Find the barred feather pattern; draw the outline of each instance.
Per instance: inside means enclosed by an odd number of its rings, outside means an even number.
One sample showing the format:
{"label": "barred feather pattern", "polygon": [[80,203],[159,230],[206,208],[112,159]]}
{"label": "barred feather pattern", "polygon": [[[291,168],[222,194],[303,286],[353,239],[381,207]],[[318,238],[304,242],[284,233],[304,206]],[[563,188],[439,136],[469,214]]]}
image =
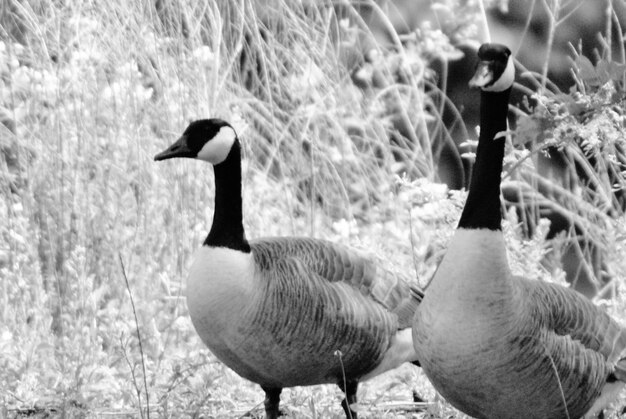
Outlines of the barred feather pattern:
{"label": "barred feather pattern", "polygon": [[347,284],[391,312],[398,316],[398,330],[411,326],[413,317],[416,308],[423,296],[423,291],[408,276],[383,268],[384,261],[370,254],[362,253],[358,251],[326,240],[296,237],[276,237],[250,241],[257,265],[270,273],[273,262],[292,258],[299,261],[305,271],[315,274],[326,281],[331,282],[342,282]]}
{"label": "barred feather pattern", "polygon": [[555,284],[519,278],[513,282],[521,300],[526,302],[524,313],[519,320],[521,328],[511,342],[511,347],[518,355],[516,369],[523,370],[532,378],[515,383],[516,391],[534,395],[536,403],[545,403],[544,408],[537,410],[545,417],[581,417],[589,410],[600,395],[607,382],[615,381],[614,371],[617,363],[624,358],[626,350],[626,330],[601,309],[579,293]]}
{"label": "barred feather pattern", "polygon": [[[209,348],[225,363],[243,377],[267,387],[286,387],[341,382],[343,376],[342,365],[348,380],[357,380],[375,369],[381,362],[398,330],[408,327],[422,296],[421,290],[401,276],[381,268],[374,260],[346,247],[321,240],[302,238],[279,237],[250,241],[253,274],[249,289],[234,296],[227,296],[233,281],[215,281],[223,296],[219,300],[230,299],[223,309],[210,309],[195,295],[187,296],[190,310],[196,329]],[[216,265],[205,264],[202,271],[209,282]],[[201,293],[210,294],[197,285],[192,288]],[[220,319],[226,310],[230,319]],[[227,249],[218,249],[214,252],[234,252]],[[232,309],[233,305],[242,306],[240,311]]]}

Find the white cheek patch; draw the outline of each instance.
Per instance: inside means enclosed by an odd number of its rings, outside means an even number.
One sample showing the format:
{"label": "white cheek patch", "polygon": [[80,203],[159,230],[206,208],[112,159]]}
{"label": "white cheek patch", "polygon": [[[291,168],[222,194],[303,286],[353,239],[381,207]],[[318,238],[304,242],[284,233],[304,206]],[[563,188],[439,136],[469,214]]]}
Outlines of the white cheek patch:
{"label": "white cheek patch", "polygon": [[224,161],[228,155],[236,139],[236,134],[233,128],[224,125],[212,139],[208,141],[198,153],[197,158],[208,162],[214,165],[218,164]]}
{"label": "white cheek patch", "polygon": [[507,61],[507,65],[503,73],[497,81],[492,85],[483,89],[483,90],[487,91],[496,92],[500,92],[505,90],[509,88],[513,84],[515,75],[514,62],[513,56],[509,56]]}

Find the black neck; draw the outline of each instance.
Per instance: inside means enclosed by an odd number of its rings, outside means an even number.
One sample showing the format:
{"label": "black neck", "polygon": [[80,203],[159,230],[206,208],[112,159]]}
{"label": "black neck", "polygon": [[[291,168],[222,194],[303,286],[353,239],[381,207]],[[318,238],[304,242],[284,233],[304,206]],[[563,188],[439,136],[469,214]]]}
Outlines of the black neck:
{"label": "black neck", "polygon": [[241,149],[239,141],[236,139],[225,161],[214,166],[215,180],[215,208],[212,226],[210,231],[204,242],[205,246],[224,247],[245,252],[250,252],[250,247],[245,235],[242,218],[241,171]]}
{"label": "black neck", "polygon": [[504,153],[504,137],[493,140],[496,134],[506,129],[509,96],[512,88],[502,92],[481,92],[480,119],[480,133],[474,166],[467,200],[457,228],[501,230],[501,224],[500,184]]}

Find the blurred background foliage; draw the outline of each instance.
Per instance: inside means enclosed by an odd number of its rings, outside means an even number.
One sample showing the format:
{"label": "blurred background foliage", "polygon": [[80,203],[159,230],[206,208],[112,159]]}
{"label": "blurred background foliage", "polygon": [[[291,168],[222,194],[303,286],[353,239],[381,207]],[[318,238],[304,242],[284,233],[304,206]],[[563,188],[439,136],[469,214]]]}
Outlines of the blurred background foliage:
{"label": "blurred background foliage", "polygon": [[[0,408],[3,416],[36,415],[86,416],[101,414],[226,417],[261,413],[260,392],[225,368],[199,342],[188,319],[182,294],[187,267],[212,222],[213,186],[209,168],[192,162],[156,166],[151,156],[174,140],[191,119],[213,116],[231,121],[244,141],[244,219],[250,236],[298,234],[322,237],[360,247],[385,257],[392,268],[412,272],[422,286],[428,282],[451,234],[463,204],[471,166],[478,122],[478,93],[466,87],[474,67],[476,46],[489,38],[510,46],[517,59],[518,79],[512,99],[510,141],[503,186],[506,235],[514,271],[574,285],[586,295],[612,297],[601,302],[624,321],[624,96],[626,81],[623,29],[626,7],[622,0],[461,1],[457,0],[348,1],[156,0],[98,2],[90,0],[5,0],[0,3],[0,259]],[[419,370],[409,367],[363,385],[358,396],[365,402],[364,417],[460,417],[436,397]],[[336,413],[337,392],[330,386],[289,390],[284,396],[284,407],[292,417],[329,417]],[[433,401],[425,414],[396,409],[391,401],[408,401],[414,388]],[[135,298],[137,325],[128,293]]]}

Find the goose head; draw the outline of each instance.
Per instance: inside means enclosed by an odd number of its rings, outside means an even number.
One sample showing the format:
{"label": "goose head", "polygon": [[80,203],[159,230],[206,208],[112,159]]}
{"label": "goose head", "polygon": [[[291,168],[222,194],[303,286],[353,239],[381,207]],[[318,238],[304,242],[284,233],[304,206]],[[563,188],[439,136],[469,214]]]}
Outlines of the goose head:
{"label": "goose head", "polygon": [[174,158],[192,158],[206,161],[214,165],[217,165],[225,161],[237,140],[237,136],[233,127],[224,120],[214,118],[212,119],[204,119],[195,121],[189,124],[180,138],[169,147],[154,157],[154,161],[159,161]]}
{"label": "goose head", "polygon": [[479,59],[475,73],[469,83],[469,87],[480,87],[483,91],[496,92],[505,91],[513,85],[515,75],[513,58],[510,49],[504,45],[493,43],[486,43],[481,45],[477,54]]}

